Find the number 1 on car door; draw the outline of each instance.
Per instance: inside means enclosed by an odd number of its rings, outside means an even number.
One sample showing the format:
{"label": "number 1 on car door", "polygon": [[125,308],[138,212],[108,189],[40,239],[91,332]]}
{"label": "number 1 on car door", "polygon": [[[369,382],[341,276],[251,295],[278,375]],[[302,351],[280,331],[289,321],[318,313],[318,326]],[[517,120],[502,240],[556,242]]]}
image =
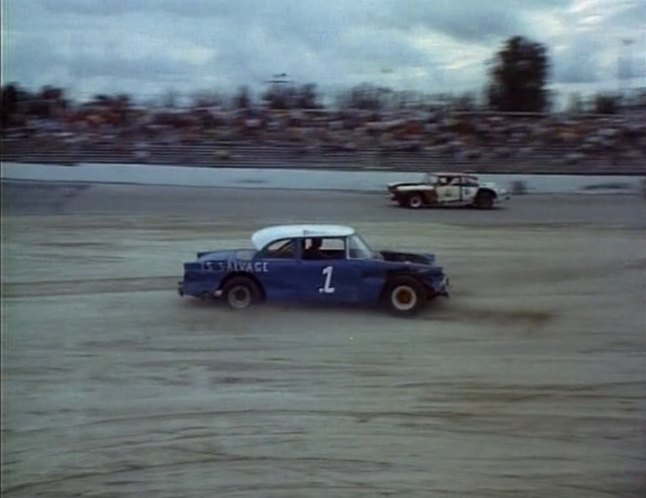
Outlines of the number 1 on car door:
{"label": "number 1 on car door", "polygon": [[324,287],[319,288],[319,293],[325,294],[329,294],[334,293],[335,289],[332,285],[332,280],[333,266],[327,266],[321,271],[325,277]]}

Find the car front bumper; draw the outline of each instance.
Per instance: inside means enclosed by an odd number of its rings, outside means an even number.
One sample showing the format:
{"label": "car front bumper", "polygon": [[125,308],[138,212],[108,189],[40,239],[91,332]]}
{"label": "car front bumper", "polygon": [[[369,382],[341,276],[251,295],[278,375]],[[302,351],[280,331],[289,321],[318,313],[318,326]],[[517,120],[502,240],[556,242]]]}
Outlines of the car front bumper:
{"label": "car front bumper", "polygon": [[451,288],[449,276],[445,276],[442,282],[441,287],[439,294],[445,296],[445,297],[449,297]]}
{"label": "car front bumper", "polygon": [[433,282],[430,285],[429,300],[439,296],[449,297],[451,288],[449,276],[444,276],[444,277]]}
{"label": "car front bumper", "polygon": [[177,292],[180,297],[189,296],[198,297],[202,299],[213,298],[217,298],[221,297],[223,293],[221,289],[211,290],[205,288],[203,284],[199,282],[196,284],[187,283],[183,281],[179,281],[177,284]]}

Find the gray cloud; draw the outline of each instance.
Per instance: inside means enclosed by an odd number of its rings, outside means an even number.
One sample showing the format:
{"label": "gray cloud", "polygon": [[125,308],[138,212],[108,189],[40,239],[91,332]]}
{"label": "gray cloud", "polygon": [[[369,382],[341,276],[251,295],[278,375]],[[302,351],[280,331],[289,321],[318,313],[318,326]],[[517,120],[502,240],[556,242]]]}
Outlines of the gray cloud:
{"label": "gray cloud", "polygon": [[391,23],[401,29],[407,30],[417,26],[423,26],[432,31],[437,31],[458,39],[469,41],[479,41],[506,36],[515,33],[521,23],[519,12],[507,8],[499,2],[481,2],[469,0],[460,3],[441,0],[431,3],[419,2],[412,0],[403,0],[395,4],[391,4],[386,15],[380,15],[375,18],[384,25]]}
{"label": "gray cloud", "polygon": [[192,74],[200,68],[181,60],[171,59],[161,56],[129,59],[117,54],[113,54],[99,60],[95,57],[77,55],[68,62],[70,76],[76,79],[93,78],[112,78],[156,82],[172,82],[181,83],[186,80],[186,75]]}
{"label": "gray cloud", "polygon": [[[258,88],[274,73],[285,72],[298,83],[314,82],[324,89],[365,82],[431,91],[478,90],[485,84],[485,60],[493,56],[507,37],[521,34],[548,45],[553,67],[553,83],[598,82],[616,77],[616,55],[621,37],[638,37],[646,20],[646,8],[643,0],[531,0],[484,1],[480,0],[173,0],[4,0],[3,30],[7,42],[2,45],[3,81],[14,79],[33,86],[49,83],[74,82],[79,87],[113,86],[137,92],[149,92],[172,85],[183,91],[199,88],[230,89],[245,84]],[[634,63],[632,75],[643,72],[643,64]]]}
{"label": "gray cloud", "polygon": [[39,3],[49,15],[68,15],[93,16],[119,16],[127,13],[142,12],[150,8],[151,3],[145,0],[59,0],[40,0]]}
{"label": "gray cloud", "polygon": [[590,83],[598,80],[603,72],[603,67],[601,62],[597,56],[602,42],[597,38],[588,34],[582,34],[573,40],[565,47],[556,52],[553,51],[549,54],[552,61],[552,80],[558,83]]}

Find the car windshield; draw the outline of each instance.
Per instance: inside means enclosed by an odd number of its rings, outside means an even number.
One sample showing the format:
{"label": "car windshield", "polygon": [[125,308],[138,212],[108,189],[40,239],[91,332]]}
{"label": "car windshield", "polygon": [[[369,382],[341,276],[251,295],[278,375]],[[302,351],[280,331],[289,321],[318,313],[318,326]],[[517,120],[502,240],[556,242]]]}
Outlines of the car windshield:
{"label": "car windshield", "polygon": [[477,177],[471,176],[465,176],[463,180],[463,184],[466,186],[476,186],[476,188],[479,184],[479,181]]}
{"label": "car windshield", "polygon": [[354,234],[348,238],[349,257],[352,259],[367,259],[375,257],[375,253],[370,248],[367,244],[358,234]]}
{"label": "car windshield", "polygon": [[432,173],[428,173],[425,175],[424,182],[430,185],[433,185],[437,183],[438,179],[436,175]]}

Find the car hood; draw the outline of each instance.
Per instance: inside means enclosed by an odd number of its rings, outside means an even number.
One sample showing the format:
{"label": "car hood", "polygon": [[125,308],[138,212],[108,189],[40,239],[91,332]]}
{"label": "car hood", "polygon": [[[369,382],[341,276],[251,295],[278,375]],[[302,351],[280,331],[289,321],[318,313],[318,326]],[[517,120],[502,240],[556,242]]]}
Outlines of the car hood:
{"label": "car hood", "polygon": [[409,263],[430,266],[434,265],[436,259],[434,254],[428,253],[414,253],[390,250],[386,249],[378,252],[383,258],[386,261],[398,263]]}
{"label": "car hood", "polygon": [[409,186],[428,186],[428,184],[423,182],[392,182],[387,184],[387,189],[392,190],[400,187]]}
{"label": "car hood", "polygon": [[491,182],[480,182],[480,188],[488,188],[495,191],[496,192],[505,192],[505,189],[502,188],[495,183]]}

